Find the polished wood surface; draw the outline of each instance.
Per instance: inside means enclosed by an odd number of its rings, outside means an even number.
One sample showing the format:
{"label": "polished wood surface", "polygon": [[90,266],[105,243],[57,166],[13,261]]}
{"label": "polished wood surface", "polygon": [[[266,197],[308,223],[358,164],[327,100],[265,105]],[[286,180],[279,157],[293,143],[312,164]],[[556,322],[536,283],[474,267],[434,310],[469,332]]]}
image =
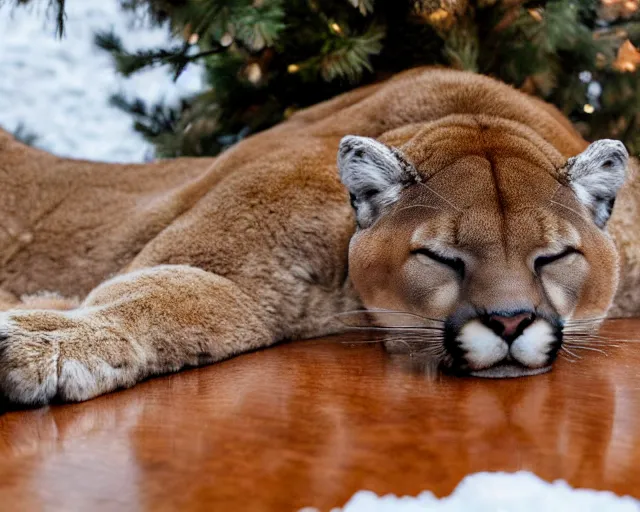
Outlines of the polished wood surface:
{"label": "polished wood surface", "polygon": [[608,322],[603,332],[611,339],[625,339],[615,346],[603,345],[606,355],[592,351],[574,351],[581,359],[575,361],[559,360],[553,372],[542,376],[500,381],[426,376],[409,371],[404,361],[388,356],[379,345],[349,343],[346,337],[288,344],[246,355],[216,365],[151,380],[134,388],[81,404],[26,411],[5,411],[0,417],[0,510],[140,510],[291,511],[307,505],[325,510],[343,504],[359,489],[415,495],[425,488],[446,496],[468,472],[529,469],[547,480],[562,478],[572,484],[640,497],[640,320]]}

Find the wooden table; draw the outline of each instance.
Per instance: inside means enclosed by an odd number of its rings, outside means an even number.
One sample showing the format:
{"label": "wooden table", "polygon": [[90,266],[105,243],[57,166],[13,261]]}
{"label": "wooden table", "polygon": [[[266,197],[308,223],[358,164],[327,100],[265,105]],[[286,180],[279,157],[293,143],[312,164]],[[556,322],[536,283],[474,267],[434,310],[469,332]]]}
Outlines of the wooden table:
{"label": "wooden table", "polygon": [[343,504],[359,489],[415,495],[425,488],[446,496],[468,472],[530,470],[548,480],[563,478],[575,485],[640,496],[640,320],[609,322],[604,330],[611,338],[636,339],[605,348],[607,355],[584,351],[577,362],[559,360],[553,372],[542,376],[500,381],[440,377],[430,378],[408,371],[402,361],[389,357],[379,345],[347,344],[348,338],[293,343],[250,354],[212,366],[148,381],[137,387],[81,404],[2,414],[0,418],[0,509],[5,510],[129,510],[292,511],[311,504],[323,510]]}

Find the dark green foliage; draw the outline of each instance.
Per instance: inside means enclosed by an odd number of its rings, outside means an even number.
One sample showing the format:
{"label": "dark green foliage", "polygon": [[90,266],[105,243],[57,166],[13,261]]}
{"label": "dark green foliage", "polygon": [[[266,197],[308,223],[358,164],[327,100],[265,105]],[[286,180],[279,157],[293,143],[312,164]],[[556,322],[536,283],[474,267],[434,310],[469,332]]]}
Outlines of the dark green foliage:
{"label": "dark green foliage", "polygon": [[95,45],[111,53],[118,71],[127,76],[148,67],[159,65],[165,65],[170,66],[176,79],[190,62],[195,62],[207,56],[222,52],[224,48],[219,45],[205,52],[192,51],[193,47],[188,44],[183,44],[169,48],[149,49],[130,53],[125,50],[119,37],[111,32],[100,32],[95,35]]}
{"label": "dark green foliage", "polygon": [[[386,27],[362,15],[360,7],[366,12],[372,5],[364,2],[357,8],[342,0],[324,3],[322,8],[305,0],[266,0],[262,3],[239,0],[219,1],[202,1],[180,2],[127,2],[129,7],[153,20],[169,20],[172,31],[182,36],[186,44],[173,47],[128,53],[115,34],[97,34],[96,43],[111,53],[119,71],[126,75],[148,66],[167,64],[177,76],[188,63],[196,60],[203,65],[208,90],[176,107],[145,105],[138,100],[129,101],[121,97],[113,98],[116,104],[133,115],[138,130],[155,144],[160,156],[215,154],[246,136],[275,124],[295,109],[321,101],[374,77],[371,57],[380,53]],[[191,34],[198,34],[197,46],[188,44]]]}
{"label": "dark green foliage", "polygon": [[39,137],[35,133],[31,131],[23,124],[19,124],[12,133],[15,139],[27,145],[32,146],[38,141]]}
{"label": "dark green foliage", "polygon": [[120,0],[121,5],[155,24],[164,23],[182,43],[131,53],[124,49],[116,34],[97,34],[96,43],[111,53],[118,70],[127,75],[149,66],[166,65],[177,76],[193,61],[202,65],[208,87],[202,94],[184,100],[179,106],[145,105],[140,101],[114,97],[114,103],[131,114],[139,131],[156,146],[158,156],[214,155],[244,137],[279,122],[295,110],[419,64],[441,64],[488,74],[554,103],[573,120],[587,138],[613,137],[623,139],[634,153],[640,151],[639,121],[640,91],[635,65],[625,70],[613,64],[624,40],[640,44],[640,10],[612,14],[597,0],[177,0]]}
{"label": "dark green foliage", "polygon": [[[55,20],[56,34],[59,37],[63,37],[64,33],[65,11],[65,4],[67,0],[46,0],[49,13],[52,13]],[[26,4],[35,3],[34,0],[0,0],[0,7],[4,4],[16,5],[20,6]]]}

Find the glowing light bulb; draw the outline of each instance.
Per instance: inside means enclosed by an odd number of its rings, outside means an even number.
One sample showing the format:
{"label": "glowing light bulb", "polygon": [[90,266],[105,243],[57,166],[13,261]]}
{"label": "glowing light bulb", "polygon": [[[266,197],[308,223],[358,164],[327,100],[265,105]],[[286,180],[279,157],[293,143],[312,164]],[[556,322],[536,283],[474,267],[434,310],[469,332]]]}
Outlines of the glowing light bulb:
{"label": "glowing light bulb", "polygon": [[262,77],[262,71],[258,63],[252,63],[247,66],[246,71],[247,78],[254,84],[258,82]]}
{"label": "glowing light bulb", "polygon": [[442,21],[447,18],[448,18],[449,14],[449,12],[442,8],[440,8],[430,14],[428,19],[432,22],[438,22]]}
{"label": "glowing light bulb", "polygon": [[528,9],[528,12],[529,14],[535,21],[540,22],[541,22],[543,18],[541,12],[537,9]]}

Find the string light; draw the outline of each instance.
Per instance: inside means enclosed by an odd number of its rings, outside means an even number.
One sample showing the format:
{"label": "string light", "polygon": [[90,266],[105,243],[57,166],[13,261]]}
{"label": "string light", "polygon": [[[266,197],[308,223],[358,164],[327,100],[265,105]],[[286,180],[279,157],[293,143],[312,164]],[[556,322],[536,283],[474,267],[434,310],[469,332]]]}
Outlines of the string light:
{"label": "string light", "polygon": [[330,24],[330,29],[331,27],[332,31],[338,34],[342,34],[342,30],[340,26],[335,22],[334,22]]}
{"label": "string light", "polygon": [[245,68],[246,75],[249,81],[255,84],[259,82],[262,77],[262,71],[258,63],[251,63]]}
{"label": "string light", "polygon": [[443,8],[439,8],[430,14],[429,15],[428,17],[431,22],[437,23],[442,21],[449,17],[449,12]]}
{"label": "string light", "polygon": [[594,106],[590,104],[585,104],[583,108],[584,112],[588,114],[592,114],[595,110]]}
{"label": "string light", "polygon": [[290,73],[294,73],[298,72],[300,68],[299,65],[295,64],[291,64],[287,67],[287,71]]}
{"label": "string light", "polygon": [[540,23],[543,19],[542,15],[539,9],[528,9],[528,10],[529,15],[536,21]]}
{"label": "string light", "polygon": [[579,77],[580,81],[584,83],[588,83],[591,82],[592,78],[592,73],[588,71],[583,71],[579,73]]}

